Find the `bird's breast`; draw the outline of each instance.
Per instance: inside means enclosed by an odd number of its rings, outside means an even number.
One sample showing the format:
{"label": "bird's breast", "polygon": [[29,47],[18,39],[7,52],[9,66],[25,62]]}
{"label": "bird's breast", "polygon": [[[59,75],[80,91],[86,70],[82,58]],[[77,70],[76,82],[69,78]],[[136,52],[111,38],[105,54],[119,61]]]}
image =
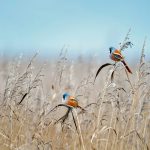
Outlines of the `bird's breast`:
{"label": "bird's breast", "polygon": [[77,107],[78,106],[78,102],[73,100],[68,100],[67,103],[67,105],[74,107]]}

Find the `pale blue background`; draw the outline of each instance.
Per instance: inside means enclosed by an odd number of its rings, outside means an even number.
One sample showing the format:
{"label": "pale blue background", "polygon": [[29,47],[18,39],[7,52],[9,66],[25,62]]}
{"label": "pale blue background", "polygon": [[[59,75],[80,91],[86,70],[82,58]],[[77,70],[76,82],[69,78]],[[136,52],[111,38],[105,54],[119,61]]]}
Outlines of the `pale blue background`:
{"label": "pale blue background", "polygon": [[150,33],[150,0],[52,0],[0,0],[0,50],[1,54],[18,54],[22,52],[26,54],[31,54],[37,50],[39,50],[41,55],[42,56],[46,55],[55,57],[59,52],[61,48],[65,45],[68,47],[70,55],[75,56],[79,54],[83,54],[85,55],[92,52],[92,54],[97,55],[104,57],[108,56],[108,48],[111,46],[118,46],[118,43],[122,41],[130,26],[132,30],[131,35],[131,39],[134,44],[134,48],[127,50],[128,52],[127,57],[139,56],[140,52],[143,42],[145,36],[147,36],[147,42],[146,51],[148,56],[150,43],[149,39]]}

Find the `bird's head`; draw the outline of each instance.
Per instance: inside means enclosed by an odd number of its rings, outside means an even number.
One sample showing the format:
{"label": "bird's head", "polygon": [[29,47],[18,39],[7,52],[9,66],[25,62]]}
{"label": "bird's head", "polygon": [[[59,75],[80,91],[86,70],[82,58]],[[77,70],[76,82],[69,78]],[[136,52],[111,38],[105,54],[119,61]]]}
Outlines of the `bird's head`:
{"label": "bird's head", "polygon": [[111,55],[111,53],[116,49],[114,47],[110,47],[109,50]]}
{"label": "bird's head", "polygon": [[64,93],[63,96],[63,100],[66,100],[70,95],[68,93]]}

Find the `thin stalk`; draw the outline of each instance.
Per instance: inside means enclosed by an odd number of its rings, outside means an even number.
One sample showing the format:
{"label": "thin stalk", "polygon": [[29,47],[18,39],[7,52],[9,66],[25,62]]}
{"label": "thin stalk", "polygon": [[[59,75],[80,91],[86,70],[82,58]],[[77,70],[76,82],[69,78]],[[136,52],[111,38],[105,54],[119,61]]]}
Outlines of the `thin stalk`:
{"label": "thin stalk", "polygon": [[103,114],[102,110],[102,106],[105,98],[106,90],[107,89],[110,82],[112,71],[113,70],[110,70],[108,76],[106,80],[106,82],[104,86],[103,92],[102,93],[102,97],[100,105],[98,112],[97,124],[96,125],[95,131],[92,136],[91,141],[92,144],[93,142],[93,140],[96,135],[96,133],[99,127],[101,116]]}
{"label": "thin stalk", "polygon": [[83,150],[85,150],[85,145],[83,140],[83,136],[81,130],[80,123],[77,113],[78,112],[74,109],[73,109],[75,113],[77,121],[78,128],[80,140],[81,140]]}
{"label": "thin stalk", "polygon": [[[110,128],[108,132],[107,142],[106,143],[105,150],[107,150],[108,149],[109,141],[111,133],[111,130],[113,129]],[[112,126],[113,119],[114,113],[114,111],[113,111],[111,116],[110,127]]]}

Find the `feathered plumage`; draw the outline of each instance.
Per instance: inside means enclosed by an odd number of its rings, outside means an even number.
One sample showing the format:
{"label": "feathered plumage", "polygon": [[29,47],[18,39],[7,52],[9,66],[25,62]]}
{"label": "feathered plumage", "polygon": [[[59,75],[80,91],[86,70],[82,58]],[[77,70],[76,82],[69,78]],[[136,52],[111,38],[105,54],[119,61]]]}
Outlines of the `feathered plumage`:
{"label": "feathered plumage", "polygon": [[110,57],[113,61],[117,62],[121,61],[124,65],[129,73],[132,73],[131,69],[130,69],[124,60],[124,58],[122,54],[121,55],[121,51],[113,47],[111,47],[109,48],[110,52]]}
{"label": "feathered plumage", "polygon": [[69,106],[76,108],[80,108],[81,110],[85,111],[84,108],[83,109],[80,105],[79,107],[78,101],[75,97],[71,96],[67,93],[64,93],[63,96],[62,102]]}

